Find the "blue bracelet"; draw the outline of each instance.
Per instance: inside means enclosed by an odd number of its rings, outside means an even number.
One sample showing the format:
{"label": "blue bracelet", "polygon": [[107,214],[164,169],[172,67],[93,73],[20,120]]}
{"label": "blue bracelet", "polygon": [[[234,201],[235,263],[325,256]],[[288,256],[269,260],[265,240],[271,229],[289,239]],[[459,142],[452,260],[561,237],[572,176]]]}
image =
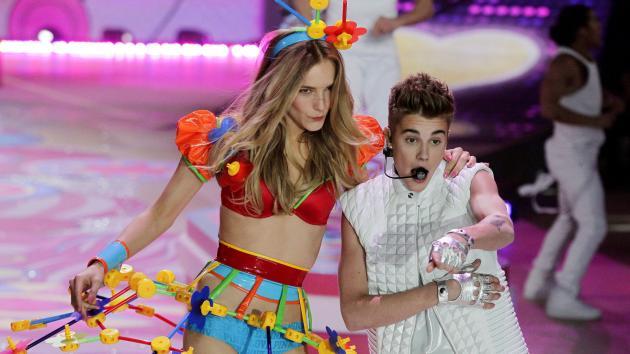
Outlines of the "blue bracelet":
{"label": "blue bracelet", "polygon": [[94,263],[94,262],[98,262],[102,264],[106,273],[110,270],[115,269],[119,269],[123,262],[127,259],[129,255],[129,251],[127,245],[123,241],[117,240],[107,246],[94,258],[89,261],[88,266]]}

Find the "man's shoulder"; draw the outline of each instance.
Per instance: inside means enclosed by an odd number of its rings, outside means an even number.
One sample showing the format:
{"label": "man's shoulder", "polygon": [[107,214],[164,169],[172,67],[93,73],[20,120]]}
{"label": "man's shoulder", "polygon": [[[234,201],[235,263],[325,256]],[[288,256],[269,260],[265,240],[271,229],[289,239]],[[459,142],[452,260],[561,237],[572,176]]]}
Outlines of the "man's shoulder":
{"label": "man's shoulder", "polygon": [[340,200],[343,207],[345,204],[356,203],[364,203],[367,199],[371,199],[378,195],[385,193],[390,181],[383,175],[379,175],[358,185],[352,189],[347,191],[341,196]]}

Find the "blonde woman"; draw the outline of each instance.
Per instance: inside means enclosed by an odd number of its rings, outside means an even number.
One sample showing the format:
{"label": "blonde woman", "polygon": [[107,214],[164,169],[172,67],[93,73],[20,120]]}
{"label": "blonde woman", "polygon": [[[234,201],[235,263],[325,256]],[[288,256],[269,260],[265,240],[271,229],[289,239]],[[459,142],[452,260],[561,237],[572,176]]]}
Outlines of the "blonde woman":
{"label": "blonde woman", "polygon": [[[157,201],[132,221],[122,234],[70,282],[73,306],[84,315],[93,305],[107,268],[118,266],[126,259],[142,250],[166,230],[207,180],[214,175],[222,188],[218,255],[204,269],[194,296],[212,299],[213,303],[223,305],[235,316],[199,316],[199,302],[192,301],[193,320],[189,320],[185,334],[185,347],[193,346],[196,353],[216,353],[307,352],[303,345],[285,338],[277,329],[302,333],[309,331],[305,308],[308,302],[300,284],[317,258],[329,215],[340,193],[358,184],[365,178],[360,166],[381,150],[383,141],[382,131],[372,117],[352,117],[353,104],[344,75],[344,66],[338,50],[327,41],[310,39],[301,31],[284,31],[271,33],[263,41],[264,56],[258,73],[251,87],[230,109],[217,119],[208,111],[195,111],[179,121],[176,141],[183,157],[173,176]],[[274,329],[271,333],[247,324],[246,319],[266,312],[276,313]],[[449,168],[459,172],[469,159],[469,154],[458,149],[444,154],[451,161]]]}

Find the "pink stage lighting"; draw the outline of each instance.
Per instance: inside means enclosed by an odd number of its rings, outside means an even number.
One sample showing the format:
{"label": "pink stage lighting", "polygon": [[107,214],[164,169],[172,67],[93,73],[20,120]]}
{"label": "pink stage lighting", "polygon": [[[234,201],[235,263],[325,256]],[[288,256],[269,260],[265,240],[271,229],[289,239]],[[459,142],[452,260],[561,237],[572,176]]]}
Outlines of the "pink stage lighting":
{"label": "pink stage lighting", "polygon": [[109,58],[116,57],[129,58],[146,57],[144,56],[169,58],[176,57],[206,57],[225,58],[229,57],[251,59],[256,58],[259,54],[258,46],[249,44],[245,45],[207,44],[153,43],[146,44],[142,43],[82,42],[72,42],[58,41],[50,43],[38,41],[16,41],[6,40],[0,42],[0,53],[49,55],[53,54],[60,55],[68,55],[80,57],[96,57]]}
{"label": "pink stage lighting", "polygon": [[541,18],[545,18],[549,16],[550,14],[550,10],[548,7],[542,6],[537,8],[537,16]]}
{"label": "pink stage lighting", "polygon": [[475,4],[468,6],[468,13],[472,15],[477,15],[481,13],[481,8],[479,5]]}

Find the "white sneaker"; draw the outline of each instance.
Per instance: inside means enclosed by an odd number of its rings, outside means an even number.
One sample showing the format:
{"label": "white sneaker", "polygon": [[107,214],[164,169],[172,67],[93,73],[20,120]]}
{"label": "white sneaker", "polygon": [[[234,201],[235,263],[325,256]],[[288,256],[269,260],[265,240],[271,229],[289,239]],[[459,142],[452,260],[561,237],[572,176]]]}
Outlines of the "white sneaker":
{"label": "white sneaker", "polygon": [[598,309],[589,305],[574,297],[567,291],[558,286],[555,286],[549,296],[546,306],[546,313],[549,317],[557,319],[566,320],[587,321],[596,320],[601,317],[601,311]]}
{"label": "white sneaker", "polygon": [[551,272],[532,269],[529,273],[524,286],[523,297],[528,300],[533,301],[542,301],[546,300],[549,294],[554,285]]}

